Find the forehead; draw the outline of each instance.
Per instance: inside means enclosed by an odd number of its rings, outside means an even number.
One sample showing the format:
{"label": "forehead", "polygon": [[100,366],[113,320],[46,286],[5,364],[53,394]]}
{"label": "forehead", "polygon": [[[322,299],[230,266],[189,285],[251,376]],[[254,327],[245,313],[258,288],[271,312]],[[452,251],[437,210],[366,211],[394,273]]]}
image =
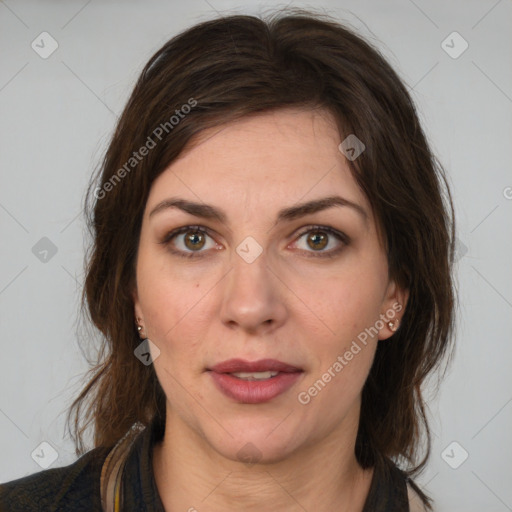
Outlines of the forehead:
{"label": "forehead", "polygon": [[353,202],[368,206],[366,199],[353,177],[344,156],[338,149],[341,139],[336,123],[332,115],[326,110],[285,109],[251,116],[201,132],[182,153],[154,182],[148,200],[148,210],[170,195],[184,197],[192,200],[218,204],[226,209],[239,203],[268,211],[277,210],[297,202],[338,194]]}

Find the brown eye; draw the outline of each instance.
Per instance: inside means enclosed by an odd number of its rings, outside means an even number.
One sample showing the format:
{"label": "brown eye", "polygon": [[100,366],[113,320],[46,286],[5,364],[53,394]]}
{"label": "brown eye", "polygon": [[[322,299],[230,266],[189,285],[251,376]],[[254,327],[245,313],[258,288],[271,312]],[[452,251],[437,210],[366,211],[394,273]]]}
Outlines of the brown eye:
{"label": "brown eye", "polygon": [[325,232],[319,231],[312,231],[307,238],[308,246],[315,250],[320,250],[325,248],[328,243],[328,236]]}
{"label": "brown eye", "polygon": [[186,231],[184,238],[184,242],[187,248],[191,249],[193,251],[198,250],[203,248],[205,244],[205,238],[203,233],[199,231]]}
{"label": "brown eye", "polygon": [[185,257],[195,257],[203,256],[211,249],[216,248],[216,243],[212,236],[208,233],[206,229],[198,226],[184,226],[167,234],[160,243],[167,247],[171,253]]}
{"label": "brown eye", "polygon": [[331,257],[335,256],[342,251],[345,247],[349,245],[351,241],[350,237],[339,231],[329,227],[319,226],[309,226],[302,231],[294,245],[299,249],[305,253],[305,255],[323,257]]}

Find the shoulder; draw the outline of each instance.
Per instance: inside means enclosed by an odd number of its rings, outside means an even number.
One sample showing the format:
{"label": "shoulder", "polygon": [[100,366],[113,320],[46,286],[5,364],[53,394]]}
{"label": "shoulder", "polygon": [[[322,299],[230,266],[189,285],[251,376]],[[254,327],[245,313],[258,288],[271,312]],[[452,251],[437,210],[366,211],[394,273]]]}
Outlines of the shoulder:
{"label": "shoulder", "polygon": [[372,481],[363,512],[372,512],[392,510],[394,512],[430,512],[430,498],[416,485],[407,472],[403,470],[390,458],[377,454],[375,461]]}
{"label": "shoulder", "polygon": [[430,497],[424,493],[420,487],[415,483],[410,474],[397,466],[395,462],[388,459],[388,463],[392,471],[397,477],[394,483],[402,489],[400,493],[400,500],[399,500],[404,511],[413,512],[432,512],[432,501]]}
{"label": "shoulder", "polygon": [[96,448],[86,453],[74,463],[64,467],[49,469],[15,480],[0,485],[0,510],[12,512],[59,511],[72,511],[77,512],[95,510],[101,510],[100,483],[101,467],[109,451],[109,448]]}

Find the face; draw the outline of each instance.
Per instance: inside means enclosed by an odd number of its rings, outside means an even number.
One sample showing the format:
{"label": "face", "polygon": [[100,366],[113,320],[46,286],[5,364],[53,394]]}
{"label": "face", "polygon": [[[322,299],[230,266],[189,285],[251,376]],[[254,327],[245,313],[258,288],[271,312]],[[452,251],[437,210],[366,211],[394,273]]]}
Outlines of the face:
{"label": "face", "polygon": [[325,111],[283,110],[251,117],[209,131],[157,178],[150,191],[143,219],[136,270],[135,311],[151,341],[161,351],[153,366],[167,398],[167,419],[210,450],[236,461],[246,449],[263,461],[277,461],[331,439],[340,442],[357,431],[361,391],[371,366],[378,341],[393,335],[386,322],[400,317],[408,295],[389,279],[385,250],[381,247],[370,205],[351,175],[345,158],[338,148],[341,139],[333,118]]}

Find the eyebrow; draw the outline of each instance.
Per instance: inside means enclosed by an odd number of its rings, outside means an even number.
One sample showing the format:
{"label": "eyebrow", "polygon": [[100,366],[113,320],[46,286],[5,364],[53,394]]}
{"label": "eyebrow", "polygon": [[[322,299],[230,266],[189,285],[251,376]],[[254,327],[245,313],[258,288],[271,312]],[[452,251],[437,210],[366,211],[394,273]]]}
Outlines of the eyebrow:
{"label": "eyebrow", "polygon": [[[333,207],[348,207],[357,212],[363,219],[366,224],[368,220],[368,215],[365,209],[360,205],[340,196],[328,196],[328,197],[317,199],[282,209],[278,212],[276,224],[285,221],[289,221]],[[155,206],[150,213],[149,217],[168,209],[176,208],[192,215],[206,219],[216,220],[227,225],[227,216],[225,212],[213,206],[207,204],[194,202],[179,198],[170,198],[162,201]]]}

